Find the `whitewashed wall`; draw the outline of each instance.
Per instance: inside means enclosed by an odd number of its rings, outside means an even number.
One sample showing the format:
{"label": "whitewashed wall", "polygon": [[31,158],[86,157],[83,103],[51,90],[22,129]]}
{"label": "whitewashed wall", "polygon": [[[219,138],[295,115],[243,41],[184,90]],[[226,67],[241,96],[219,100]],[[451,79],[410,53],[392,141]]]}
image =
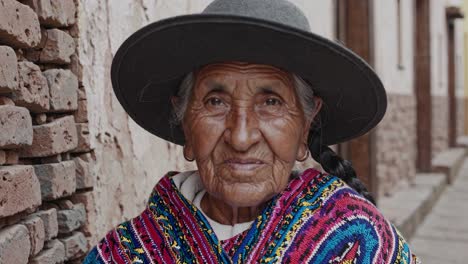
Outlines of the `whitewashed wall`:
{"label": "whitewashed wall", "polygon": [[456,78],[456,95],[458,98],[462,98],[466,96],[465,93],[465,61],[464,57],[465,57],[464,49],[465,45],[464,30],[464,20],[459,19],[455,23],[455,52],[456,66],[455,70]]}
{"label": "whitewashed wall", "polygon": [[330,0],[323,1],[299,0],[289,0],[302,9],[308,18],[312,32],[331,39],[335,39],[335,32],[334,28],[335,24],[334,9],[334,1]]}
{"label": "whitewashed wall", "polygon": [[431,83],[432,81],[431,91],[433,95],[442,96],[448,96],[448,91],[447,87],[448,83],[448,71],[447,48],[447,31],[445,11],[446,1],[436,0],[431,0],[431,43],[432,41],[431,50]]}
{"label": "whitewashed wall", "polygon": [[[413,61],[414,51],[414,25],[415,5],[414,0],[401,0],[402,10],[402,46],[403,58],[402,69],[398,67],[397,30],[397,6],[396,1],[392,1],[374,0],[373,5],[374,13],[373,17],[374,21],[374,45],[375,51],[374,66],[389,93],[408,94],[414,94],[414,65]],[[462,1],[458,0],[431,0],[431,77],[432,85],[431,90],[433,95],[443,96],[447,96],[448,74],[447,41],[447,31],[445,11],[447,6],[460,6]],[[455,50],[457,59],[456,68],[457,79],[456,84],[457,92],[457,96],[462,96],[464,84],[463,73],[464,69],[463,56],[463,24],[462,20],[457,20],[455,24],[456,44]]]}
{"label": "whitewashed wall", "polygon": [[[105,0],[79,0],[79,22],[80,32],[79,55],[84,68],[84,85],[87,89],[90,133],[96,157],[96,173],[98,177],[93,193],[96,203],[96,209],[92,216],[95,220],[95,235],[94,242],[119,223],[137,215],[142,211],[152,188],[167,171],[192,168],[193,164],[188,164],[184,161],[181,149],[155,137],[139,127],[128,117],[113,94],[110,79],[110,67],[113,56],[122,42],[132,33],[146,24],[165,18],[177,15],[200,12],[211,0],[121,0],[117,1]],[[334,36],[332,1],[320,1],[296,0],[295,3],[302,8],[310,19],[313,31],[330,38]]]}
{"label": "whitewashed wall", "polygon": [[[462,1],[458,0],[447,0],[443,1],[439,0],[431,0],[431,29],[432,49],[431,53],[432,59],[432,92],[434,95],[447,96],[448,86],[448,71],[447,42],[448,36],[446,20],[446,7],[451,6],[462,7]],[[464,69],[463,58],[463,47],[464,43],[463,34],[463,21],[458,19],[455,23],[455,45],[456,67],[455,71],[457,76],[456,81],[457,96],[463,96],[463,91],[464,81],[462,77]]]}
{"label": "whitewashed wall", "polygon": [[376,0],[373,5],[374,35],[374,66],[384,85],[388,93],[407,94],[414,94],[414,26],[414,0],[401,0],[401,19],[402,58],[402,62],[399,66],[398,59],[398,39],[397,16],[397,6],[396,1],[388,1]]}

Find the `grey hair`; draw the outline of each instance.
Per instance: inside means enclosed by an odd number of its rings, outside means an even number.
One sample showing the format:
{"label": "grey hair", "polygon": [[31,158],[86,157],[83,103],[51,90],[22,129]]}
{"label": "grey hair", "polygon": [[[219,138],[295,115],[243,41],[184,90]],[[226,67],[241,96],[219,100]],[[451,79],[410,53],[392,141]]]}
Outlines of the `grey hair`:
{"label": "grey hair", "polygon": [[[180,124],[184,117],[192,91],[195,81],[194,74],[195,73],[191,72],[186,75],[182,81],[177,94],[178,100],[174,105],[173,114],[173,124]],[[312,116],[314,112],[315,108],[315,104],[313,99],[314,93],[312,87],[302,78],[295,74],[292,74],[294,86],[297,95],[300,101],[301,107],[304,113],[307,123],[312,122]]]}

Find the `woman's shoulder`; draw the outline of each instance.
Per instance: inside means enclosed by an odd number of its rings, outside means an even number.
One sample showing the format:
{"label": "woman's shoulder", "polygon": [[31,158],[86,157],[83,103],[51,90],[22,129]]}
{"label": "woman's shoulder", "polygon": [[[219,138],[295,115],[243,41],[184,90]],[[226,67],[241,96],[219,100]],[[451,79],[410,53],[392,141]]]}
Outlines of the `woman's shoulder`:
{"label": "woman's shoulder", "polygon": [[[367,227],[371,229],[376,233],[380,235],[392,234],[399,233],[392,224],[373,203],[368,200],[358,193],[352,188],[347,185],[344,181],[337,177],[332,175],[327,175],[323,177],[323,181],[327,183],[328,188],[324,188],[321,193],[321,206],[320,213],[322,217],[334,219],[337,225],[356,223],[360,223],[361,228]],[[357,231],[357,229],[353,229],[352,230]]]}
{"label": "woman's shoulder", "polygon": [[[123,260],[132,262],[132,259],[128,256],[136,254],[142,254],[143,252],[139,251],[137,244],[130,232],[132,228],[132,223],[133,219],[126,221],[121,223],[111,230],[107,232],[104,236],[91,250],[86,257],[83,263],[85,264],[92,263],[124,263]],[[130,255],[129,251],[133,251]]]}
{"label": "woman's shoulder", "polygon": [[[370,252],[375,249],[375,256],[385,254],[377,254],[379,250],[388,250],[387,254],[393,261],[388,263],[418,263],[416,258],[411,252],[408,244],[403,236],[398,230],[382,213],[375,205],[354,190],[338,177],[330,175],[327,175],[322,179],[329,184],[329,187],[324,189],[321,194],[322,204],[319,212],[319,217],[323,218],[322,221],[325,230],[334,230],[333,234],[338,236],[344,241],[346,240],[351,245],[359,246],[359,248],[366,248]],[[387,263],[386,261],[381,263]]]}
{"label": "woman's shoulder", "polygon": [[[145,241],[148,232],[153,233],[158,232],[157,221],[154,221],[154,217],[158,218],[160,216],[154,207],[165,203],[171,192],[175,191],[183,185],[197,171],[186,171],[182,172],[174,171],[168,171],[155,185],[151,191],[145,208],[140,214],[133,218],[119,224],[107,232],[91,250],[86,257],[84,262],[85,264],[92,263],[146,263],[149,259],[147,253]],[[155,241],[159,236],[155,235],[150,238],[156,243],[163,243],[163,241]]]}
{"label": "woman's shoulder", "polygon": [[83,264],[98,264],[105,263],[98,251],[97,246],[94,246],[88,254],[83,261]]}

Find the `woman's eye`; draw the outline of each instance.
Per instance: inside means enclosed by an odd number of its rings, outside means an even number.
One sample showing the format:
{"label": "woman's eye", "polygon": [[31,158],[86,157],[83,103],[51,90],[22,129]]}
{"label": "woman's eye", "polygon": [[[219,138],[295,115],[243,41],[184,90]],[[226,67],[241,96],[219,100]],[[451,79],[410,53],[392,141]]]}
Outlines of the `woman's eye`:
{"label": "woman's eye", "polygon": [[275,98],[268,98],[265,102],[266,105],[271,106],[276,106],[281,105],[281,101],[279,99]]}
{"label": "woman's eye", "polygon": [[213,106],[218,106],[224,103],[223,102],[221,99],[214,97],[210,98],[207,100],[207,104],[208,103]]}

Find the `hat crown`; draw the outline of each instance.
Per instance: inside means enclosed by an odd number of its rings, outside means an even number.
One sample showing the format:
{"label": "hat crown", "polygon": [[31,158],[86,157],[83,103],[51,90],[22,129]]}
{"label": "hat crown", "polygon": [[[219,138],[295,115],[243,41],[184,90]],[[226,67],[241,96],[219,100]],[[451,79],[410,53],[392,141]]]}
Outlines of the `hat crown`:
{"label": "hat crown", "polygon": [[310,26],[307,18],[305,15],[297,6],[290,2],[285,0],[215,0],[205,8],[205,10],[201,13],[208,14],[224,14],[251,17],[288,25],[306,31],[310,31]]}

